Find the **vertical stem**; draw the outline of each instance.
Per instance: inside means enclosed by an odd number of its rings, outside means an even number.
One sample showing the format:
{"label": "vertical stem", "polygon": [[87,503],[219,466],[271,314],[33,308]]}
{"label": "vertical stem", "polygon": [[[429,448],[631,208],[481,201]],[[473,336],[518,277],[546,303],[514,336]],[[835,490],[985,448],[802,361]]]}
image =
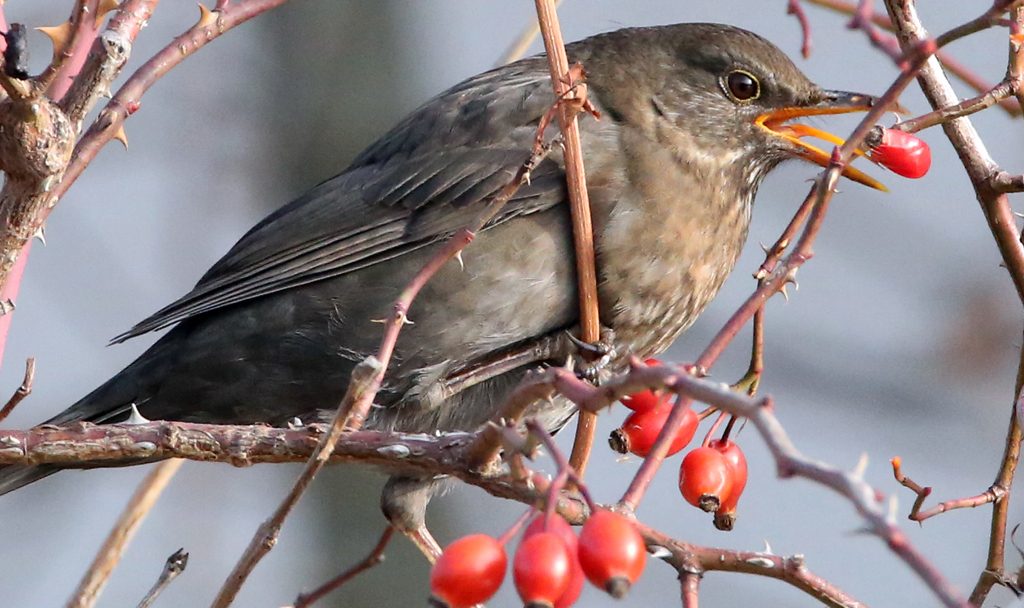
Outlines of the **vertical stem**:
{"label": "vertical stem", "polygon": [[[558,117],[563,135],[565,168],[572,219],[580,311],[581,340],[590,343],[600,341],[600,330],[592,223],[583,162],[580,134],[575,112],[565,104],[560,104]],[[554,0],[535,0],[539,23],[548,59],[555,96],[560,100],[570,92],[571,83],[566,80],[569,68],[562,38]],[[575,471],[582,477],[586,469],[596,430],[596,414],[580,410],[574,445],[570,460]]]}

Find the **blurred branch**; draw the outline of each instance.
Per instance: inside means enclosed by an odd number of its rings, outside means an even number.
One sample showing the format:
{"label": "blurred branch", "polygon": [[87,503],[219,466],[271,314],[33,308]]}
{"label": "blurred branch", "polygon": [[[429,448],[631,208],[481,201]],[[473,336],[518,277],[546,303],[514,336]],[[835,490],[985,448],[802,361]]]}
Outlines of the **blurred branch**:
{"label": "blurred branch", "polygon": [[[976,93],[982,94],[994,88],[971,70],[955,59],[947,52],[940,49],[936,54],[938,61],[953,74],[967,85],[974,89]],[[857,12],[859,4],[845,0],[805,0],[811,4],[843,14],[852,16]],[[888,31],[893,31],[893,25],[888,16],[882,13],[872,13],[870,17],[872,23]],[[1003,100],[1000,104],[1001,108],[1012,116],[1022,116],[1022,105],[1012,100]],[[998,3],[1003,0],[994,0]]]}
{"label": "blurred branch", "polygon": [[158,463],[138,487],[94,559],[71,599],[67,604],[67,608],[89,608],[94,605],[128,544],[140,525],[183,462],[179,458]]}
{"label": "blurred branch", "polygon": [[[537,20],[531,20],[516,39],[511,43],[505,52],[496,63],[494,67],[499,67],[518,60],[522,58],[528,50],[540,32],[540,27]],[[554,0],[555,7],[561,4],[562,0]]]}

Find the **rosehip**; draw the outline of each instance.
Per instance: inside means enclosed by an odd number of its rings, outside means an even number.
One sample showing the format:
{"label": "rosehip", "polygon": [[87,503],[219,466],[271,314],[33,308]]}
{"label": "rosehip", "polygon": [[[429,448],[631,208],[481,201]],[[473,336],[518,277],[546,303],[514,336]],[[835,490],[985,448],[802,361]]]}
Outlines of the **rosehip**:
{"label": "rosehip", "polygon": [[642,574],[646,561],[646,548],[643,539],[631,521],[625,517],[607,510],[599,510],[592,514],[583,526],[579,539],[579,557],[580,563],[590,582],[617,598],[623,597],[630,587]]}
{"label": "rosehip", "polygon": [[[909,178],[921,178],[929,171],[931,161],[930,148],[924,141],[912,134],[903,131],[878,127],[866,143],[870,146],[869,156],[875,162],[891,170],[898,175]],[[877,135],[877,129],[881,129],[881,136]]]}
{"label": "rosehip", "polygon": [[560,516],[553,516],[545,528],[545,517],[542,513],[533,519],[524,532],[523,539],[545,531],[555,533],[563,540],[570,555],[571,569],[571,575],[568,587],[554,604],[554,608],[568,608],[574,604],[581,593],[585,578],[578,556],[578,540],[571,526]]}
{"label": "rosehip", "polygon": [[[629,415],[620,428],[612,432],[609,442],[613,450],[623,454],[629,452],[645,458],[652,448],[666,421],[672,410],[672,405],[667,403],[656,408],[644,411],[637,411]],[[699,423],[698,416],[688,407],[684,414],[684,420],[670,445],[667,456],[671,456],[680,451],[691,441]]]}
{"label": "rosehip", "polygon": [[514,560],[513,573],[516,589],[527,608],[551,608],[567,590],[570,584],[572,565],[568,548],[559,535],[553,532],[541,532],[528,537],[524,537],[517,550]]}
{"label": "rosehip", "polygon": [[716,512],[732,489],[733,477],[730,464],[722,453],[710,447],[698,447],[688,453],[683,460],[680,470],[679,481],[679,488],[687,502],[707,512]]}
{"label": "rosehip", "polygon": [[431,603],[436,606],[451,608],[468,608],[484,602],[491,598],[500,587],[505,575],[507,560],[504,548],[495,538],[482,534],[475,534],[460,538],[446,547],[432,569],[430,581],[432,595]]}
{"label": "rosehip", "polygon": [[[632,394],[621,399],[621,403],[628,408],[636,412],[641,412],[653,409],[668,401],[668,395],[656,395],[652,390],[645,390]],[[657,359],[651,358],[644,361],[647,366],[655,365],[660,365],[661,361]]]}
{"label": "rosehip", "polygon": [[748,469],[746,459],[740,447],[734,442],[727,440],[715,440],[710,442],[709,447],[719,451],[725,458],[730,468],[732,479],[732,488],[728,495],[722,498],[722,502],[714,517],[714,524],[716,528],[727,531],[732,529],[735,523],[738,501],[745,487],[748,476]]}

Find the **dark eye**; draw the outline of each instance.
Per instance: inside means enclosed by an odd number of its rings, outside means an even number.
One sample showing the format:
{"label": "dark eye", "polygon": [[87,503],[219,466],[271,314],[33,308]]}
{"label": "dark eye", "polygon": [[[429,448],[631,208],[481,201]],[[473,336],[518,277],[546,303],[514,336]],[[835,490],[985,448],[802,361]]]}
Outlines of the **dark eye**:
{"label": "dark eye", "polygon": [[726,75],[724,83],[728,94],[736,101],[742,102],[749,101],[756,99],[760,96],[760,85],[757,79],[753,75],[748,72],[740,70],[735,70]]}

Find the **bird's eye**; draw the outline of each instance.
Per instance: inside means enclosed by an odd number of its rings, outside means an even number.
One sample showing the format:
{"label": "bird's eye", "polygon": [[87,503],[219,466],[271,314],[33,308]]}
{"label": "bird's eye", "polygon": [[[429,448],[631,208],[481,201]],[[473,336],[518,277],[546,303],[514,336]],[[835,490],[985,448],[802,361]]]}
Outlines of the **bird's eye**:
{"label": "bird's eye", "polygon": [[751,101],[757,99],[760,95],[761,91],[759,81],[751,73],[741,70],[735,70],[728,73],[724,79],[724,87],[727,93],[734,101],[741,102]]}

